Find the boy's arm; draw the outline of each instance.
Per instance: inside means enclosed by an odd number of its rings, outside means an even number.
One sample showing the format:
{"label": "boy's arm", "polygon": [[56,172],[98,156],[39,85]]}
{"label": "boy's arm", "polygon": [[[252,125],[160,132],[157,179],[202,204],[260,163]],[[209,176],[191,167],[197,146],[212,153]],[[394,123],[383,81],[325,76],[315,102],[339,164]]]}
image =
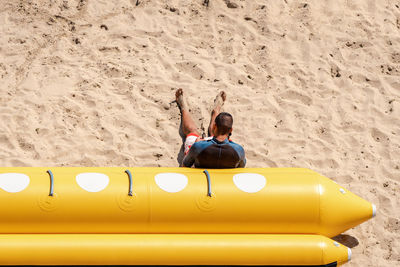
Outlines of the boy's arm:
{"label": "boy's arm", "polygon": [[244,168],[246,164],[246,159],[244,158],[242,159],[241,159],[239,163],[238,168]]}
{"label": "boy's arm", "polygon": [[190,167],[194,164],[196,155],[195,142],[195,145],[194,143],[190,149],[189,149],[188,153],[184,158],[180,167]]}
{"label": "boy's arm", "polygon": [[240,161],[238,165],[238,168],[244,168],[246,164],[245,152],[243,148],[241,146],[240,149],[241,147],[240,152]]}

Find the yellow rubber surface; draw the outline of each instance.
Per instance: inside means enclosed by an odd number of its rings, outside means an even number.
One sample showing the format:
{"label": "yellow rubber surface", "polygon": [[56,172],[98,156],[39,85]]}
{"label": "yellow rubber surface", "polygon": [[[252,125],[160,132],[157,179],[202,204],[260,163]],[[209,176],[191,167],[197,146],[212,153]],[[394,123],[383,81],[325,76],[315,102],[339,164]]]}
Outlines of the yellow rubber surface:
{"label": "yellow rubber surface", "polygon": [[309,265],[323,265],[334,262],[342,264],[348,260],[348,248],[322,236],[312,235],[212,235],[206,234],[198,235],[188,234],[184,235],[166,234],[100,234],[25,234],[21,235],[0,235],[0,265]]}
{"label": "yellow rubber surface", "polygon": [[[332,237],[372,217],[373,209],[372,204],[344,189],[332,181],[308,169],[286,168],[255,168],[220,170],[208,170],[211,178],[211,197],[207,195],[208,188],[206,176],[201,169],[181,168],[131,168],[133,196],[128,196],[129,180],[124,168],[65,168],[0,168],[0,209],[0,233],[113,233],[200,233],[309,234],[318,234]],[[47,170],[51,170],[54,176],[54,196],[49,196],[50,180]],[[18,183],[22,174],[28,177],[29,184],[20,191]],[[107,185],[101,185],[101,181],[107,181]]]}

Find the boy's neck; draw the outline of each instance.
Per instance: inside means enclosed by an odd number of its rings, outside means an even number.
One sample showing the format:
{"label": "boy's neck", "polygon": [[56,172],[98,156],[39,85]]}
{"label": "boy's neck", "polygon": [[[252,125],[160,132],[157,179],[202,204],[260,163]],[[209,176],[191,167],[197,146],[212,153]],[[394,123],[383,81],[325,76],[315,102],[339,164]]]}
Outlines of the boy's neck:
{"label": "boy's neck", "polygon": [[228,138],[228,134],[224,135],[219,135],[214,137],[220,142],[224,142],[223,141]]}

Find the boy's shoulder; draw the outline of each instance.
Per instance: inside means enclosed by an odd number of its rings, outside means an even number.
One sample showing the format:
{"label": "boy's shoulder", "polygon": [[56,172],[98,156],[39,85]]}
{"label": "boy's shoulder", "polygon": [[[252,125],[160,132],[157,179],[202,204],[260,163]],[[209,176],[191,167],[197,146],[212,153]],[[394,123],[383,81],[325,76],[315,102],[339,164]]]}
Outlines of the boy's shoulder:
{"label": "boy's shoulder", "polygon": [[232,144],[230,145],[235,146],[244,150],[242,146],[241,145],[230,140],[229,139],[229,144]]}
{"label": "boy's shoulder", "polygon": [[193,146],[193,147],[198,148],[204,148],[212,144],[211,139],[204,139],[206,140],[201,140],[194,143]]}

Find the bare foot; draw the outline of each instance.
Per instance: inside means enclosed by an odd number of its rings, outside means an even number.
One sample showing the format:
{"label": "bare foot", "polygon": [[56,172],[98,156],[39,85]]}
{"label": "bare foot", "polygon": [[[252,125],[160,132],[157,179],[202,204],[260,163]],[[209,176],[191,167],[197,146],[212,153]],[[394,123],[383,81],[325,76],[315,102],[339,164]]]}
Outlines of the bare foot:
{"label": "bare foot", "polygon": [[226,93],[224,91],[220,91],[222,92],[219,92],[214,101],[214,105],[213,110],[217,112],[218,114],[220,111],[220,110],[224,103],[226,99]]}
{"label": "bare foot", "polygon": [[175,97],[176,95],[176,101],[178,105],[181,110],[185,110],[187,109],[187,105],[186,101],[183,96],[183,91],[180,87],[176,92]]}

